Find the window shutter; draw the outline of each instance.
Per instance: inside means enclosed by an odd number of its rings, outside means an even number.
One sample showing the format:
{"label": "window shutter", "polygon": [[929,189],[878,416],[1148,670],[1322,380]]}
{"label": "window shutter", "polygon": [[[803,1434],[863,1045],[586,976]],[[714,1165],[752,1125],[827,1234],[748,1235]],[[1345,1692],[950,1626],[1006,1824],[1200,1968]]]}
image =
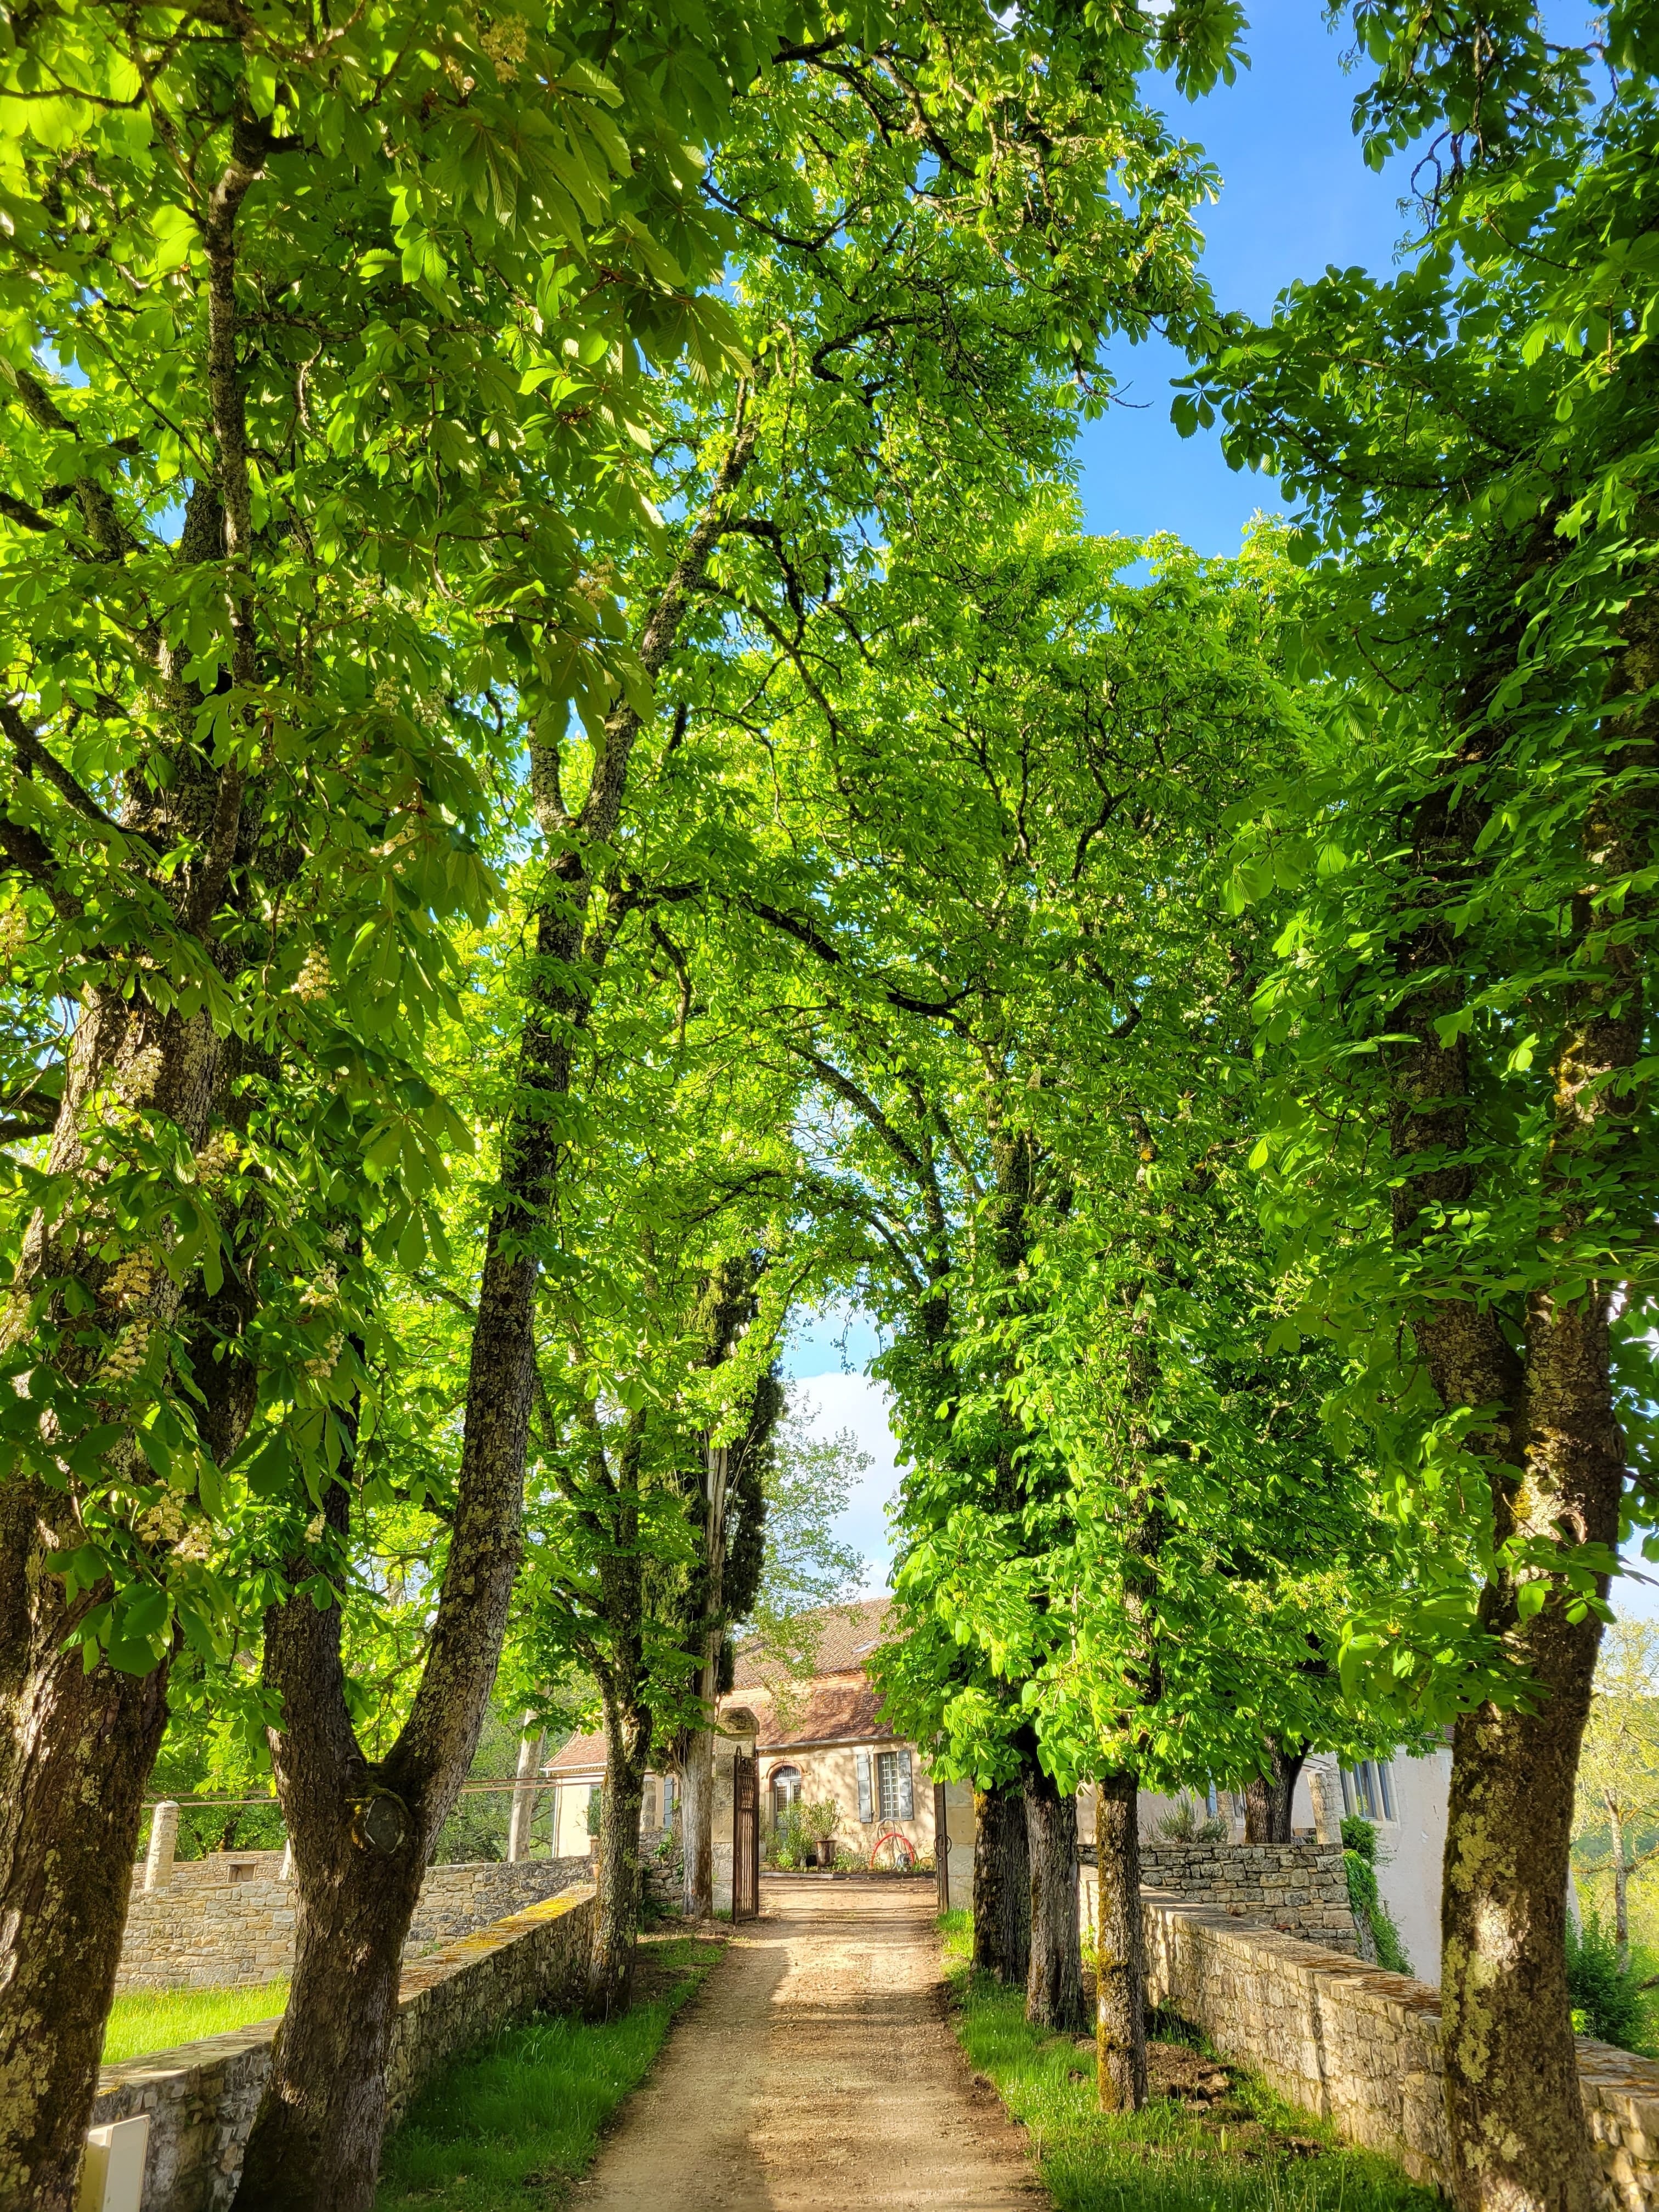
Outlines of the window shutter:
{"label": "window shutter", "polygon": [[868,1824],[873,1820],[874,1815],[872,1786],[871,1756],[867,1748],[858,1748],[855,1753],[855,1759],[859,1806],[859,1817],[861,1823]]}
{"label": "window shutter", "polygon": [[901,1747],[896,1753],[898,1786],[898,1818],[904,1820],[912,1820],[915,1816],[911,1755],[908,1747]]}

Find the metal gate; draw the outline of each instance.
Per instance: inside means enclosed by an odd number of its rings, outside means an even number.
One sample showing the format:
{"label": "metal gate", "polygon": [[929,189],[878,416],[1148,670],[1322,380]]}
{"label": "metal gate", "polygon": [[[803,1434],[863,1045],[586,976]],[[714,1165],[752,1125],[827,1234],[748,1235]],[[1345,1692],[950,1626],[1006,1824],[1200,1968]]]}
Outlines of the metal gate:
{"label": "metal gate", "polygon": [[757,1917],[760,1856],[760,1814],[757,1757],[737,1752],[733,1760],[732,1919],[736,1921]]}

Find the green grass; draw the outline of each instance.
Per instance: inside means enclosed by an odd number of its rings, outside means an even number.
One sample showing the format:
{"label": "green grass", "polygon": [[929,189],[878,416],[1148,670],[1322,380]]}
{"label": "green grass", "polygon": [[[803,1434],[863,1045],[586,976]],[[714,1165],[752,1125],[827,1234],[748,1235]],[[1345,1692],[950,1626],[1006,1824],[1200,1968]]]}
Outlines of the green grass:
{"label": "green grass", "polygon": [[537,2201],[526,2190],[561,2190],[591,2164],[605,2125],[627,2095],[646,2077],[663,2044],[673,2016],[704,1979],[723,1948],[717,1940],[647,1936],[641,1942],[638,2001],[621,2021],[598,2027],[566,2015],[549,2016],[501,2033],[488,2045],[449,2067],[431,2082],[386,2146],[376,2212],[396,2212],[441,2201],[446,2212],[522,2212]]}
{"label": "green grass", "polygon": [[106,2023],[103,2057],[106,2064],[175,2047],[203,2038],[278,2016],[285,2007],[289,1983],[285,1978],[260,1985],[160,1991],[131,1991],[116,1997]]}
{"label": "green grass", "polygon": [[[1230,2068],[1235,2085],[1224,2104],[1206,2108],[1158,2095],[1139,2115],[1105,2115],[1096,2107],[1092,2045],[1027,2027],[1021,1992],[1005,1990],[970,1968],[969,1915],[953,1911],[942,1920],[957,2033],[972,2065],[994,2084],[1012,2115],[1026,2126],[1042,2179],[1060,2212],[1433,2212],[1441,2202],[1434,2191],[1413,2185],[1390,2160],[1341,2143],[1329,2128],[1287,2106],[1261,2084]],[[1165,2038],[1197,2043],[1196,2038],[1169,2023]]]}

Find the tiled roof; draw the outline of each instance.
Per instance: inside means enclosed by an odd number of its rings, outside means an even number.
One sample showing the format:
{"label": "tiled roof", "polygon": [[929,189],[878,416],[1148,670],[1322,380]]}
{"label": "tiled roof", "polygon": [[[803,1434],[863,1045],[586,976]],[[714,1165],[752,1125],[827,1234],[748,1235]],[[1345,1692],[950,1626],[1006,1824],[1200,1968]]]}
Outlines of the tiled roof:
{"label": "tiled roof", "polygon": [[881,1716],[878,1692],[866,1681],[820,1681],[812,1686],[803,1704],[798,1704],[786,1696],[780,1713],[769,1698],[761,1710],[758,1748],[771,1752],[786,1747],[894,1740],[895,1732]]}
{"label": "tiled roof", "polygon": [[606,1739],[604,1731],[573,1735],[556,1755],[542,1771],[545,1774],[562,1774],[604,1769],[606,1755]]}
{"label": "tiled roof", "polygon": [[[862,1670],[872,1650],[882,1639],[892,1601],[880,1598],[819,1609],[800,1615],[794,1625],[802,1634],[799,1650],[813,1658],[813,1674],[823,1675]],[[757,1639],[740,1648],[735,1656],[733,1690],[744,1690],[789,1681],[791,1670]]]}

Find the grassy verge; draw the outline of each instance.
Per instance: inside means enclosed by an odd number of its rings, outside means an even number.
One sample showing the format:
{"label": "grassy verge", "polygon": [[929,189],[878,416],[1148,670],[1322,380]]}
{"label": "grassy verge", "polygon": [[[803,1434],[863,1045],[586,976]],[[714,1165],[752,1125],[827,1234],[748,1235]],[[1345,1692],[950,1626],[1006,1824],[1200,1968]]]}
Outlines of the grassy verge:
{"label": "grassy verge", "polygon": [[723,1948],[720,1939],[650,1934],[641,1939],[634,2005],[622,2020],[598,2027],[566,2015],[550,2016],[500,2033],[492,2043],[447,2068],[427,2087],[386,2148],[376,2212],[396,2212],[441,2200],[448,2212],[529,2212],[541,2190],[553,2202],[592,2161],[604,2126],[622,2101],[644,2079],[661,2047],[674,2014],[702,1984]]}
{"label": "grassy verge", "polygon": [[286,2003],[289,1984],[285,1978],[260,1985],[162,1991],[131,1991],[116,1997],[106,2024],[103,2057],[106,2063],[171,2049],[202,2038],[281,2015]]}
{"label": "grassy verge", "polygon": [[1413,2185],[1391,2161],[1341,2143],[1328,2128],[1288,2106],[1259,2082],[1210,2057],[1199,2041],[1170,2023],[1154,2051],[1155,2075],[1165,2086],[1139,2115],[1103,2115],[1095,2105],[1092,2043],[1031,2029],[1024,2021],[1023,1996],[975,1974],[969,1964],[968,1915],[952,1912],[942,1922],[958,2034],[972,2065],[994,2086],[1011,2114],[1026,2127],[1042,2179],[1060,2212],[1433,2212],[1440,2201],[1435,2192]]}

